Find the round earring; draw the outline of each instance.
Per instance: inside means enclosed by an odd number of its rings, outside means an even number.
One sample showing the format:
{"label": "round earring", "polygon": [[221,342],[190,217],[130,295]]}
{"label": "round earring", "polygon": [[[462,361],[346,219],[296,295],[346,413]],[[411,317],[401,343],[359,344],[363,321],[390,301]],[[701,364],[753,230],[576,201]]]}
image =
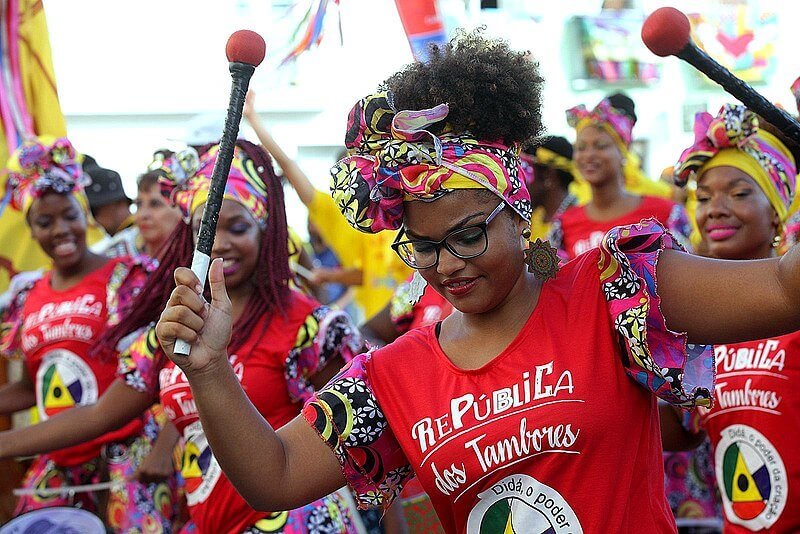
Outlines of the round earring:
{"label": "round earring", "polygon": [[537,238],[535,242],[529,242],[529,246],[525,253],[525,262],[527,266],[528,272],[532,273],[538,279],[543,281],[555,277],[559,270],[560,266],[560,261],[557,253],[557,249],[552,246],[549,241]]}
{"label": "round earring", "polygon": [[520,243],[522,251],[526,251],[530,244],[530,240],[531,232],[529,228],[525,228],[522,232],[520,238]]}
{"label": "round earring", "polygon": [[773,239],[771,244],[773,249],[774,247],[775,249],[779,248],[783,240],[781,235],[777,234]]}

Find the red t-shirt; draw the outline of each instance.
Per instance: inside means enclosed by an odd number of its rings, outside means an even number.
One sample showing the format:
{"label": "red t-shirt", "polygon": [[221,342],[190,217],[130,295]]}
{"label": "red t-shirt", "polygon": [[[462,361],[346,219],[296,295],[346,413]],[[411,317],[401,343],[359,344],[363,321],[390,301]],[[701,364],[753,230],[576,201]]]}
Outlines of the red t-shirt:
{"label": "red t-shirt", "polygon": [[612,220],[598,221],[591,219],[586,215],[586,206],[577,206],[568,209],[557,218],[560,223],[561,243],[553,243],[567,259],[571,259],[591,249],[597,248],[608,230],[614,227],[638,223],[642,220],[653,217],[676,234],[687,236],[690,230],[684,210],[672,201],[656,197],[643,196],[640,205],[630,212]]}
{"label": "red t-shirt", "polygon": [[[119,261],[111,260],[102,267],[90,273],[77,285],[62,291],[51,288],[51,272],[46,273],[29,291],[21,311],[20,343],[28,373],[34,382],[39,419],[44,420],[58,413],[76,406],[94,404],[116,377],[117,360],[102,361],[88,356],[89,349],[107,324],[107,288],[111,274]],[[123,427],[84,444],[53,452],[48,455],[59,465],[68,466],[77,465],[98,456],[103,444],[126,439],[141,429],[142,422],[138,417]]]}
{"label": "red t-shirt", "polygon": [[[295,291],[285,317],[275,314],[264,331],[264,319],[255,325],[250,336],[236,353],[229,356],[229,360],[246,394],[255,407],[276,430],[298,415],[306,395],[296,383],[305,375],[312,374],[331,357],[336,355],[330,351],[346,348],[340,331],[334,332],[330,322],[336,313],[320,307],[318,303]],[[185,443],[182,470],[191,519],[200,533],[240,532],[270,514],[252,509],[235,489],[222,471],[209,446],[201,425],[190,387],[183,372],[170,361],[159,373],[160,399],[166,414],[184,436]],[[324,336],[315,343],[317,332],[331,333],[331,340]],[[328,345],[335,336],[341,345]],[[353,355],[341,354],[346,360]]]}
{"label": "red t-shirt", "polygon": [[[545,285],[534,313],[511,345],[482,369],[467,371],[455,367],[440,349],[433,325],[409,333],[396,343],[376,352],[365,366],[378,401],[403,450],[448,532],[501,532],[510,527],[516,532],[590,532],[602,525],[605,532],[674,532],[674,523],[664,495],[664,478],[656,398],[628,378],[615,351],[596,349],[616,344],[598,277],[581,275],[580,263],[598,263],[596,253],[567,266],[556,282]],[[596,506],[600,493],[604,502],[619,503],[610,509]],[[582,318],[579,329],[574,327],[576,317]]]}
{"label": "red t-shirt", "polygon": [[306,404],[302,414],[334,452],[360,504],[387,507],[411,475],[415,473],[432,500],[445,531],[452,533],[509,532],[580,533],[584,532],[647,533],[675,532],[675,523],[666,500],[659,421],[655,396],[677,405],[709,405],[713,379],[711,346],[687,345],[687,336],[669,331],[660,312],[655,270],[660,251],[678,246],[660,224],[651,221],[607,233],[603,246],[577,258],[544,284],[536,308],[508,347],[479,370],[458,369],[440,349],[435,325],[414,330],[383,348],[356,358]]}
{"label": "red t-shirt", "polygon": [[726,532],[741,533],[765,530],[776,533],[800,533],[800,444],[798,437],[800,423],[800,331],[785,336],[739,344],[715,346],[715,360],[717,376],[714,408],[700,417],[713,445],[718,486],[722,497]]}

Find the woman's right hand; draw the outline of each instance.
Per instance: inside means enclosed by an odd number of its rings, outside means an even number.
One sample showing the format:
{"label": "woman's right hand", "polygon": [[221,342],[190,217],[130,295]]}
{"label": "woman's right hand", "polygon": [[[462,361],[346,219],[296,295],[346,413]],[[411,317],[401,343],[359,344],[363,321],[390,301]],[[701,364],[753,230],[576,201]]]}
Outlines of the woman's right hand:
{"label": "woman's right hand", "polygon": [[[202,295],[203,291],[198,279],[190,269],[183,267],[176,269],[174,276],[176,285],[156,327],[156,335],[167,356],[188,375],[205,369],[212,364],[227,360],[227,347],[230,341],[232,328],[231,302],[226,291],[221,259],[216,259],[211,264],[209,271],[209,282],[211,290],[211,302],[207,303]],[[175,339],[183,339],[191,345],[190,356],[174,355]]]}

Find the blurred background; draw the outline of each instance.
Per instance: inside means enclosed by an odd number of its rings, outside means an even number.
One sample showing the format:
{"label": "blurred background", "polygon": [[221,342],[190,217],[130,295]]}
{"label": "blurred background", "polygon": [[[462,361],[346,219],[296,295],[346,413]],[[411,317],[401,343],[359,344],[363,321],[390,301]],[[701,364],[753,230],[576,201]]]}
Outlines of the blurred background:
{"label": "blurred background", "polygon": [[[644,16],[665,4],[661,1],[534,0],[142,0],[128,4],[94,0],[44,1],[58,95],[69,135],[77,149],[92,154],[101,165],[120,171],[128,194],[135,195],[135,180],[149,161],[154,149],[197,135],[220,135],[230,84],[224,48],[229,33],[240,28],[251,28],[266,37],[268,58],[256,72],[251,85],[257,93],[257,107],[276,139],[320,187],[325,187],[330,166],[341,146],[347,112],[354,102],[403,65],[414,60],[410,40],[417,44],[445,39],[458,29],[485,26],[487,34],[505,37],[515,48],[530,50],[539,63],[546,80],[543,111],[545,131],[572,139],[575,133],[565,123],[564,110],[581,102],[591,107],[610,92],[623,91],[635,100],[639,119],[633,134],[646,172],[655,178],[678,158],[681,148],[690,144],[693,113],[706,109],[713,113],[731,97],[676,58],[657,58],[642,45],[639,33]],[[789,86],[800,74],[797,31],[800,3],[774,0],[674,0],[670,4],[691,15],[695,34],[702,47],[771,100],[795,111]],[[288,193],[290,224],[301,231],[305,226],[305,210],[292,191]],[[244,124],[243,136],[255,139]]]}

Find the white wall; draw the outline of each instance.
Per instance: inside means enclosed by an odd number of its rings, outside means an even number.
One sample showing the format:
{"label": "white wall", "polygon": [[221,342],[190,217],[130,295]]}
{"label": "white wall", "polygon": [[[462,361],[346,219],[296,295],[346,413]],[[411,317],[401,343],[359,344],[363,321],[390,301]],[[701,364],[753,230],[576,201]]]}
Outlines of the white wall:
{"label": "white wall", "polygon": [[[130,194],[134,193],[134,180],[148,162],[153,150],[174,139],[181,139],[197,113],[216,114],[221,128],[230,82],[223,48],[229,33],[243,27],[259,31],[268,42],[268,59],[257,71],[251,84],[258,93],[258,106],[275,136],[321,188],[326,186],[329,166],[342,141],[347,111],[351,105],[394,71],[412,59],[392,0],[342,0],[343,47],[339,44],[338,19],[333,5],[322,47],[301,57],[297,63],[280,69],[276,65],[285,52],[279,49],[293,25],[283,14],[287,0],[141,0],[130,4],[97,0],[45,1],[61,104],[67,118],[69,134],[78,149],[94,155],[101,164],[121,171]],[[573,137],[564,120],[564,109],[580,103],[591,106],[613,90],[624,89],[636,102],[639,119],[634,136],[650,141],[650,155],[645,168],[655,174],[673,162],[692,137],[682,130],[683,104],[705,104],[711,112],[730,99],[721,89],[699,87],[690,80],[691,68],[673,57],[663,60],[663,79],[652,87],[609,87],[578,90],[565,75],[582,58],[576,45],[565,33],[565,24],[572,16],[598,14],[600,0],[545,1],[541,0],[505,0],[506,9],[495,12],[479,12],[472,1],[469,11],[462,0],[439,0],[449,26],[486,24],[488,33],[508,38],[514,47],[532,50],[546,79],[543,115],[547,132]],[[784,103],[790,110],[793,104],[788,87],[800,73],[795,22],[800,18],[800,1],[760,0],[780,13],[779,66],[769,85],[759,88],[767,98]],[[290,223],[304,230],[305,210],[291,193],[288,197]],[[711,0],[672,0],[676,7],[701,11]],[[662,3],[653,0],[640,0],[640,8],[649,13]]]}

